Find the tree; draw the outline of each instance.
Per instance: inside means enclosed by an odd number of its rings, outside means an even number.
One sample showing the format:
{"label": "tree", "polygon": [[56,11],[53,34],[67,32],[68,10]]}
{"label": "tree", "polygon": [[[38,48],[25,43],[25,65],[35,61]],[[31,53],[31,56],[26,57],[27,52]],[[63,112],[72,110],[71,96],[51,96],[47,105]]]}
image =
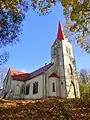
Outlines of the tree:
{"label": "tree", "polygon": [[79,76],[80,80],[80,84],[85,84],[89,82],[90,82],[90,71],[85,69],[81,69],[80,72]]}
{"label": "tree", "polygon": [[81,98],[87,98],[85,99],[90,98],[90,71],[85,69],[81,69],[79,74],[79,78],[80,92]]}
{"label": "tree", "polygon": [[90,32],[90,5],[89,0],[31,0],[31,3],[32,9],[37,11],[38,10],[40,14],[41,15],[45,15],[50,12],[51,7],[54,5],[56,5],[56,3],[61,2],[61,3],[64,8],[64,14],[66,18],[66,25],[68,29],[69,34],[73,33],[72,34],[74,35],[72,35],[77,41],[78,45],[80,45],[82,49],[83,48],[86,52],[90,53],[90,38],[89,40]]}
{"label": "tree", "polygon": [[90,83],[86,83],[88,84],[84,84],[80,85],[80,92],[81,98],[85,98],[86,99],[90,98]]}
{"label": "tree", "polygon": [[[25,17],[25,12],[27,11],[28,7],[27,1],[25,0],[0,0],[0,48],[5,47],[8,45],[12,45],[16,43],[18,41],[18,37],[21,33],[21,24]],[[6,62],[6,61],[9,56],[10,55],[6,52],[4,52],[4,53],[0,55],[0,65],[5,62]]]}

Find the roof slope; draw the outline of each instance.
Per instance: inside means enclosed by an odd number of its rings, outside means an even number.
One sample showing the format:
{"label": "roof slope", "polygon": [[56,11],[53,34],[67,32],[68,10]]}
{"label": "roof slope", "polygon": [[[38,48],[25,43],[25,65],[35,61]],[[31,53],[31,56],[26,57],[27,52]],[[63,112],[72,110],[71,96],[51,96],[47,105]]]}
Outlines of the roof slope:
{"label": "roof slope", "polygon": [[40,75],[41,74],[45,72],[43,71],[47,71],[53,64],[54,63],[50,63],[38,69],[31,73],[26,73],[18,71],[16,71],[12,69],[10,69],[10,74],[13,79],[13,80],[17,80],[24,81],[29,80]]}
{"label": "roof slope", "polygon": [[43,73],[49,69],[53,64],[54,63],[50,63],[46,65],[31,73],[30,74],[30,79],[35,77]]}
{"label": "roof slope", "polygon": [[29,73],[19,72],[21,71],[16,71],[12,69],[10,69],[10,74],[13,79],[14,80],[18,80],[22,81],[26,80],[30,78],[30,74]]}

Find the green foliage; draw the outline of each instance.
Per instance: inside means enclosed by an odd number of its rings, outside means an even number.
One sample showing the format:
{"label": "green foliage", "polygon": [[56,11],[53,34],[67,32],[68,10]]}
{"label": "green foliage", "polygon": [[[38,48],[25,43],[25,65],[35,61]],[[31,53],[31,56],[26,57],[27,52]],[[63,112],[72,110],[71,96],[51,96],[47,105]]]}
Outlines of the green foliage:
{"label": "green foliage", "polygon": [[74,39],[76,39],[79,46],[80,44],[81,48],[83,48],[86,52],[90,53],[90,37],[89,39],[90,33],[90,1],[88,0],[84,0],[82,3],[78,2],[80,0],[70,0],[66,6],[64,6],[64,13],[66,17],[67,21],[67,26],[69,30],[69,32],[75,33],[74,34]]}
{"label": "green foliage", "polygon": [[81,98],[85,98],[86,99],[90,98],[90,83],[86,83],[88,84],[84,84],[80,85],[80,90]]}
{"label": "green foliage", "polygon": [[69,35],[71,36],[70,34],[73,33],[74,35],[73,34],[74,40],[75,38],[78,44],[82,48],[87,52],[90,53],[90,37],[89,39],[90,33],[90,0],[81,0],[83,1],[77,0],[31,0],[31,5],[32,9],[37,11],[39,14],[40,15],[44,15],[48,14],[51,10],[52,6],[55,5],[60,2],[64,8],[64,14],[66,18],[67,28],[69,32]]}
{"label": "green foliage", "polygon": [[[27,0],[0,0],[0,48],[5,47],[8,45],[12,45],[16,43],[18,41],[18,37],[21,33],[21,26],[23,19],[24,21],[25,15],[26,10],[27,12],[28,7]],[[4,52],[0,57],[0,65],[5,62],[6,62],[7,58],[9,57],[8,53],[5,54]]]}

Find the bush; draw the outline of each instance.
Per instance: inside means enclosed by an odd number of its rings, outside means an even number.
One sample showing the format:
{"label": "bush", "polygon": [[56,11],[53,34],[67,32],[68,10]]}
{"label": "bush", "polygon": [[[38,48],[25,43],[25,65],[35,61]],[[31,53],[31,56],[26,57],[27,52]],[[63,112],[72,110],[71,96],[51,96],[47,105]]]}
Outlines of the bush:
{"label": "bush", "polygon": [[88,83],[86,84],[80,85],[80,92],[81,98],[88,99],[90,98],[90,83]]}

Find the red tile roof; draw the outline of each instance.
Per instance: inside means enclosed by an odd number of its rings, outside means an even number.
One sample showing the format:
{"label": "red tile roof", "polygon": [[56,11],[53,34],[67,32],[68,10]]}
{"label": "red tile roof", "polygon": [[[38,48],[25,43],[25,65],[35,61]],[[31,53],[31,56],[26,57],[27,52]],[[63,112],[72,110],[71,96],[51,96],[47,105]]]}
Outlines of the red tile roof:
{"label": "red tile roof", "polygon": [[10,69],[10,74],[13,79],[14,80],[18,80],[22,81],[26,80],[30,78],[30,74],[29,73],[19,72],[21,71],[16,71],[12,69]]}
{"label": "red tile roof", "polygon": [[54,63],[49,63],[51,64],[48,64],[42,67],[35,71],[31,73],[26,73],[18,71],[16,71],[12,69],[10,69],[10,74],[13,79],[13,80],[17,80],[24,81],[29,80],[40,75],[41,74],[45,72],[43,71],[47,71],[53,64]]}
{"label": "red tile roof", "polygon": [[61,26],[60,21],[59,22],[58,29],[57,38],[55,39],[60,40],[64,40],[64,35],[63,30]]}

